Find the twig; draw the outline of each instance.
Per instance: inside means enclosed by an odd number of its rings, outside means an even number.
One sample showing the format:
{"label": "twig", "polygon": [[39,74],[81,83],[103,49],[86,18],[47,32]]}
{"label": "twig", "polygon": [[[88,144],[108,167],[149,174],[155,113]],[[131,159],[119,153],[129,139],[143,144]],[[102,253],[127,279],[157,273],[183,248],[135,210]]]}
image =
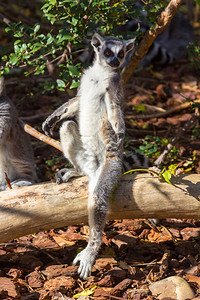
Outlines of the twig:
{"label": "twig", "polygon": [[0,19],[8,26],[10,26],[11,21],[2,14],[0,12]]}
{"label": "twig", "polygon": [[123,300],[125,298],[114,296],[115,295],[110,295],[110,299]]}
{"label": "twig", "polygon": [[60,60],[55,64],[58,66],[63,63],[64,63],[65,59],[67,62],[68,57],[67,59],[67,51],[66,48],[60,57]]}
{"label": "twig", "polygon": [[7,185],[9,189],[12,189],[11,185],[10,180],[8,177],[6,172],[4,172]]}
{"label": "twig", "polygon": [[199,113],[195,113],[191,118],[191,119],[187,121],[185,125],[179,130],[176,136],[172,139],[171,143],[169,143],[166,147],[166,148],[163,152],[154,163],[155,166],[158,167],[164,162],[165,158],[172,149],[174,146],[187,130],[191,127],[198,121],[199,117]]}
{"label": "twig", "polygon": [[59,141],[56,141],[56,140],[46,136],[46,135],[43,134],[38,131],[29,125],[24,123],[21,121],[22,124],[25,132],[26,132],[32,136],[52,146],[61,151],[62,151],[61,145]]}
{"label": "twig", "polygon": [[[144,120],[154,118],[158,118],[167,116],[167,115],[175,113],[180,111],[181,110],[185,109],[191,106],[191,102],[185,102],[168,110],[167,111],[155,114],[143,115],[133,115],[125,116],[125,119],[142,119]],[[192,105],[194,103],[200,103],[200,99],[192,101]]]}
{"label": "twig", "polygon": [[157,36],[159,34],[163,32],[165,28],[169,25],[174,15],[179,7],[183,1],[184,0],[171,0],[167,7],[166,8],[161,14],[154,28],[150,28],[145,34],[143,38],[139,44],[131,59],[124,68],[121,73],[124,84],[126,84],[138,65],[141,60],[145,56],[153,42]]}

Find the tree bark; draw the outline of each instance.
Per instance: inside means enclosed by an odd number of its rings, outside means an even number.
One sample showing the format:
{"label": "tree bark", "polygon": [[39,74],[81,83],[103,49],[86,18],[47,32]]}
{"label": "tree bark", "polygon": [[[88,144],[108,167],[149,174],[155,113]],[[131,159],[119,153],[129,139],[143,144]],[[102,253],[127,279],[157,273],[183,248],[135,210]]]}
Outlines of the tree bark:
{"label": "tree bark", "polygon": [[166,8],[161,14],[154,28],[150,28],[145,34],[143,38],[139,44],[131,59],[124,68],[121,73],[124,84],[126,84],[140,62],[144,56],[145,56],[153,42],[157,36],[159,34],[163,32],[165,28],[169,25],[174,15],[183,1],[184,0],[171,0]]}
{"label": "tree bark", "polygon": [[[53,183],[43,183],[31,186],[0,192],[0,242],[5,242],[24,235],[55,228],[87,222],[87,177],[82,177],[60,185]],[[148,174],[141,174],[137,175],[124,175],[115,193],[115,199],[111,201],[108,215],[108,219],[135,218],[167,218],[172,217],[177,218],[200,218],[200,175],[184,175],[174,179],[173,185],[168,184]]]}

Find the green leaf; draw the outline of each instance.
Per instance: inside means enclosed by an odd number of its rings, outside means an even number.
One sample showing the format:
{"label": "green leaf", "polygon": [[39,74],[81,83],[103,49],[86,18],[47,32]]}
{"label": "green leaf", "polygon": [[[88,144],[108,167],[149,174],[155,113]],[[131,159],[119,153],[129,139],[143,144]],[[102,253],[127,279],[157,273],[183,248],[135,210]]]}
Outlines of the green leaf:
{"label": "green leaf", "polygon": [[12,29],[10,27],[6,27],[5,30],[5,32],[8,32]]}
{"label": "green leaf", "polygon": [[19,39],[15,41],[14,44],[15,45],[19,44],[20,42],[21,44],[21,40]]}
{"label": "green leaf", "polygon": [[52,36],[50,36],[47,41],[47,45],[51,44],[54,40],[54,37]]}
{"label": "green leaf", "polygon": [[41,25],[37,24],[36,25],[34,28],[34,33],[38,32],[40,28],[40,26]]}
{"label": "green leaf", "polygon": [[23,32],[19,31],[15,33],[14,36],[15,37],[22,37],[24,35]]}
{"label": "green leaf", "polygon": [[79,85],[80,84],[79,81],[72,80],[72,82],[70,86],[70,89],[77,88]]}
{"label": "green leaf", "polygon": [[72,39],[72,37],[68,34],[64,34],[64,35],[60,33],[60,34],[57,35],[58,43],[60,43],[66,40],[67,40],[71,41]]}
{"label": "green leaf", "polygon": [[177,164],[173,164],[172,166],[171,164],[168,168],[171,174],[174,175],[176,170],[178,166]]}
{"label": "green leaf", "polygon": [[65,87],[66,84],[65,83],[63,80],[57,79],[56,82],[57,82],[57,86],[63,88],[61,87]]}
{"label": "green leaf", "polygon": [[24,43],[23,42],[21,49],[23,51],[25,51],[27,49],[27,45]]}
{"label": "green leaf", "polygon": [[19,58],[13,53],[12,52],[9,58],[9,61],[11,65],[14,65],[18,62]]}
{"label": "green leaf", "polygon": [[19,53],[20,51],[20,47],[18,45],[14,45],[14,51],[15,53]]}
{"label": "green leaf", "polygon": [[69,70],[69,74],[72,76],[80,76],[80,72],[79,72],[78,68],[72,65],[67,65],[67,66]]}
{"label": "green leaf", "polygon": [[171,172],[168,170],[166,170],[166,171],[161,174],[161,175],[166,182],[170,184],[173,184],[170,182],[171,176]]}
{"label": "green leaf", "polygon": [[142,104],[138,104],[140,105],[135,105],[134,107],[135,111],[139,113],[139,112],[143,112],[143,114],[146,110],[145,106]]}

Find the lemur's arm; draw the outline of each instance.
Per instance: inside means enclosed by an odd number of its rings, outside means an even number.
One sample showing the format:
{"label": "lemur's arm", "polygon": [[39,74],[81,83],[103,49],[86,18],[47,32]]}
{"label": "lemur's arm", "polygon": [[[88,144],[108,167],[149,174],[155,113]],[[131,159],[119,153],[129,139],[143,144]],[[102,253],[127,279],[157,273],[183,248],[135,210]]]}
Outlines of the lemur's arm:
{"label": "lemur's arm", "polygon": [[112,78],[112,79],[107,90],[105,100],[107,110],[108,120],[111,124],[114,131],[116,133],[118,145],[121,146],[122,143],[124,138],[125,132],[125,127],[123,115],[121,108],[121,99],[123,98],[122,89],[120,85],[120,75],[116,74],[116,76]]}
{"label": "lemur's arm", "polygon": [[42,127],[43,130],[47,136],[53,136],[53,131],[56,124],[57,123],[61,120],[63,119],[67,119],[71,117],[73,117],[77,114],[79,105],[78,104],[79,97],[74,97],[67,102],[65,103],[56,110],[43,122]]}

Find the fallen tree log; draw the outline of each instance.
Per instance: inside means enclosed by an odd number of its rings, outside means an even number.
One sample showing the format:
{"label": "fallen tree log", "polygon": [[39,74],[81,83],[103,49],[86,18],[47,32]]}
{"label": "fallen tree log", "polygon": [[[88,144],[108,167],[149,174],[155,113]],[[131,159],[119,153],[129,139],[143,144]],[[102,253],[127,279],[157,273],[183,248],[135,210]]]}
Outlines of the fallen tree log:
{"label": "fallen tree log", "polygon": [[[0,192],[0,242],[6,242],[10,240],[24,235],[55,228],[87,222],[87,177],[82,177],[60,185],[51,182]],[[167,218],[171,217],[180,218],[200,218],[200,175],[195,174],[191,175],[184,175],[174,179],[173,185],[163,182],[158,179],[148,174],[140,174],[138,175],[129,175],[123,176],[115,194],[115,198],[110,204],[108,219],[135,218]]]}

